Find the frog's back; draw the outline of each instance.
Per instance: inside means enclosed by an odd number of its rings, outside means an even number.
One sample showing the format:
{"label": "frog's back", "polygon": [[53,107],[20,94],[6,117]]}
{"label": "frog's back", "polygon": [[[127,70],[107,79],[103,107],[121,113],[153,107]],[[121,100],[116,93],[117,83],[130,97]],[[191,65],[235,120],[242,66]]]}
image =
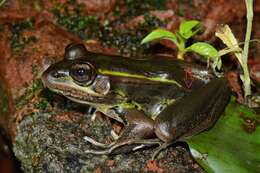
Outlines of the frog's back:
{"label": "frog's back", "polygon": [[213,76],[208,70],[203,67],[186,63],[182,61],[170,59],[162,57],[136,58],[126,58],[97,54],[90,54],[85,58],[94,65],[98,69],[98,73],[109,76],[111,81],[111,91],[120,93],[119,92],[128,98],[128,102],[135,105],[144,111],[148,115],[154,118],[170,103],[182,97],[191,90],[199,87],[209,81]]}
{"label": "frog's back", "polygon": [[169,84],[169,83],[174,84],[187,88],[191,88],[199,86],[203,83],[204,84],[211,80],[214,76],[211,71],[204,67],[198,65],[192,64],[179,60],[172,59],[165,57],[153,56],[149,57],[145,57],[123,58],[119,56],[104,55],[100,54],[90,53],[85,57],[89,61],[93,63],[99,71],[97,72],[107,75],[115,77],[122,77],[136,79],[141,79],[142,82],[147,81],[152,81]]}

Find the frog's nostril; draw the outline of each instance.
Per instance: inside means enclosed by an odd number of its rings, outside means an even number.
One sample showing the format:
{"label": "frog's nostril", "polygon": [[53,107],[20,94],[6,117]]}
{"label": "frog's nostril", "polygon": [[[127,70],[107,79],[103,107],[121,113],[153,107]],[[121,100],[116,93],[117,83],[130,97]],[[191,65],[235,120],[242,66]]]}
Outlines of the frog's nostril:
{"label": "frog's nostril", "polygon": [[53,71],[51,74],[52,77],[57,78],[59,77],[59,73],[57,71]]}

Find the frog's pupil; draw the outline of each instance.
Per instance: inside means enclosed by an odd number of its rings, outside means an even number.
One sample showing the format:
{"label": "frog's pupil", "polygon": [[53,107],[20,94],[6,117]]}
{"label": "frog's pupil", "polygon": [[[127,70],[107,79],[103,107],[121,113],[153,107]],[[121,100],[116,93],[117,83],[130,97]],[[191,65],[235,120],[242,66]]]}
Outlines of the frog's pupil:
{"label": "frog's pupil", "polygon": [[86,70],[83,68],[79,68],[77,71],[77,75],[80,76],[86,75]]}

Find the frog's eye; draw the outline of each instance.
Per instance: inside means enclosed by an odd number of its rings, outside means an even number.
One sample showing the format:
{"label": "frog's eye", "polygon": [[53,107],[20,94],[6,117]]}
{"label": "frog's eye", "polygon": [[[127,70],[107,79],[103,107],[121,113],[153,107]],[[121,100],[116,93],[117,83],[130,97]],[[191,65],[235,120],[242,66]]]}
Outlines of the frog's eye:
{"label": "frog's eye", "polygon": [[77,64],[73,65],[71,69],[70,70],[70,75],[76,83],[83,86],[87,86],[93,83],[94,79],[95,79],[96,75],[94,68],[91,64],[87,63],[80,63],[82,64]]}
{"label": "frog's eye", "polygon": [[74,60],[80,58],[84,56],[86,56],[86,55],[88,52],[83,44],[80,44],[72,43],[68,45],[65,49],[65,59],[70,60]]}

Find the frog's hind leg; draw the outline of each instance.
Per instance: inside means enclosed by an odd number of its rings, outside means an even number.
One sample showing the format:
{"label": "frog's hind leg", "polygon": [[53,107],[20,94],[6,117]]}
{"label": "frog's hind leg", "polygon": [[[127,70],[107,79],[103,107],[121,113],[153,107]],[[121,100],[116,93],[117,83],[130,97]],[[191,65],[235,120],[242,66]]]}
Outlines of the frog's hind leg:
{"label": "frog's hind leg", "polygon": [[115,143],[114,145],[109,148],[100,150],[88,150],[84,151],[84,153],[89,154],[101,155],[104,154],[115,154],[122,153],[139,150],[140,149],[153,146],[156,145],[162,146],[163,145],[161,140],[157,138],[153,139],[132,139],[120,142]]}
{"label": "frog's hind leg", "polygon": [[[132,151],[153,145],[158,145],[158,141],[161,141],[159,140],[155,140],[151,139],[154,135],[154,121],[148,117],[142,112],[135,109],[124,109],[117,112],[121,115],[121,116],[125,118],[125,122],[127,122],[124,129],[117,140],[114,142],[108,145],[100,143],[88,137],[85,137],[85,140],[98,147],[103,148],[103,150],[87,150],[86,153],[100,154],[104,154],[119,153],[119,151],[126,152]],[[147,140],[150,139],[152,140]]]}

